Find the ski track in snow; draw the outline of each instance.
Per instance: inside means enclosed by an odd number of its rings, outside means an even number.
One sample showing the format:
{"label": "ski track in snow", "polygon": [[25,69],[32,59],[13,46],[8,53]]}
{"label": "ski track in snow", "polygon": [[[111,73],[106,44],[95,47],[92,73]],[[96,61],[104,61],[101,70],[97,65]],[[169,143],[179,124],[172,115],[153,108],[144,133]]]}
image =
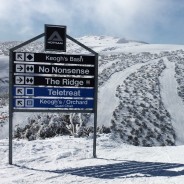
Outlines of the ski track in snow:
{"label": "ski track in snow", "polygon": [[178,146],[172,147],[168,146],[164,147],[139,147],[127,145],[113,141],[107,133],[98,137],[97,153],[98,159],[92,158],[92,139],[82,138],[78,138],[78,139],[67,136],[57,137],[51,139],[31,141],[21,140],[14,140],[13,148],[13,161],[14,165],[7,165],[8,157],[8,139],[0,140],[0,184],[43,184],[41,183],[48,184],[79,184],[77,183],[86,184],[88,183],[93,184],[120,184],[124,183],[129,184],[175,184],[173,183],[183,184],[184,178],[184,161],[183,156],[184,146]]}
{"label": "ski track in snow", "polygon": [[170,114],[172,119],[172,124],[176,133],[177,137],[176,138],[176,143],[177,145],[184,144],[184,112],[184,105],[181,98],[178,96],[177,89],[178,84],[177,83],[175,76],[175,63],[169,61],[168,59],[164,58],[164,62],[166,66],[166,68],[163,72],[160,78],[161,88],[161,94],[163,102],[165,106],[165,107]]}
{"label": "ski track in snow", "polygon": [[152,60],[145,63],[139,63],[127,68],[123,71],[117,72],[113,74],[112,75],[106,83],[100,87],[99,86],[98,100],[99,98],[98,111],[98,126],[102,126],[103,125],[109,127],[111,124],[112,113],[118,105],[119,104],[119,100],[115,95],[117,86],[122,84],[125,79],[132,73],[136,72],[139,68],[150,63],[156,62],[161,59],[160,58],[158,59]]}

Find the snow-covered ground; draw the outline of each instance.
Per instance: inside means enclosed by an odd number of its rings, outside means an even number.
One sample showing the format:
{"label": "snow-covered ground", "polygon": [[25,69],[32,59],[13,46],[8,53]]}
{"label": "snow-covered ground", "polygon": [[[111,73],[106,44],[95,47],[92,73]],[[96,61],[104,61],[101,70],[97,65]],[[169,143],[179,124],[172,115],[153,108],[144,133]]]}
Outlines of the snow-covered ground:
{"label": "snow-covered ground", "polygon": [[184,112],[183,114],[184,108],[184,103],[183,103],[181,98],[178,95],[177,91],[178,85],[176,81],[175,74],[175,63],[173,63],[165,59],[165,63],[167,68],[165,70],[162,74],[162,77],[160,78],[161,86],[161,93],[164,105],[170,114],[173,120],[173,122],[172,123],[176,132],[177,137],[176,142],[178,144],[184,144]]}
{"label": "snow-covered ground", "polygon": [[0,140],[0,184],[31,184],[33,183],[38,184],[44,183],[45,184],[80,184],[78,183],[85,184],[112,184],[110,183],[120,184],[124,183],[129,184],[183,184],[184,180],[184,159],[183,155],[184,151],[184,146],[164,147],[138,147],[127,145],[113,141],[110,137],[110,135],[101,135],[97,140],[97,158],[93,158],[92,153],[92,138],[74,138],[66,136],[53,138],[52,139],[31,141],[29,142],[24,140],[14,141],[13,152],[13,165],[8,165],[8,140]]}
{"label": "snow-covered ground", "polygon": [[[85,138],[76,138],[68,136],[62,136],[44,140],[39,140],[31,141],[14,139],[13,144],[13,165],[8,164],[8,134],[8,122],[0,130],[0,184],[26,184],[39,183],[49,184],[53,183],[60,184],[84,184],[88,183],[95,184],[111,183],[120,184],[124,183],[129,184],[184,184],[184,135],[183,112],[184,108],[182,98],[178,96],[177,90],[178,84],[175,77],[175,61],[170,62],[167,57],[171,55],[177,55],[177,50],[184,50],[184,45],[164,45],[148,44],[111,37],[88,36],[77,39],[93,49],[100,54],[99,65],[99,79],[98,110],[98,126],[104,125],[111,126],[111,121],[113,117],[113,113],[118,106],[120,101],[127,100],[127,102],[132,102],[133,98],[145,96],[141,92],[144,88],[150,90],[149,87],[157,80],[160,73],[159,82],[160,88],[156,92],[160,93],[164,105],[161,110],[165,113],[169,111],[171,122],[176,134],[176,146],[139,147],[122,143],[122,140],[114,137],[114,134],[100,134],[97,139],[97,158],[93,158],[93,140],[91,135]],[[139,94],[131,92],[129,96],[124,95],[117,97],[117,87],[123,85],[122,89],[131,90],[136,82],[145,82],[146,85],[139,89]],[[7,79],[8,75],[8,56],[0,56],[0,79]],[[14,123],[24,121],[29,114],[27,113],[17,113],[14,117]],[[42,47],[38,44],[33,44],[30,48],[30,53],[37,47],[37,52],[41,52]],[[69,51],[74,51],[79,54],[82,50],[71,44]],[[157,107],[157,101],[160,94],[155,94],[152,107]],[[0,113],[8,112],[8,106],[4,106],[0,108]],[[148,81],[143,77],[148,76],[149,72],[152,78]],[[137,113],[141,113],[144,106],[136,109]],[[137,98],[139,103],[146,104],[141,98]],[[151,66],[158,73],[152,74]],[[151,93],[145,93],[147,97],[151,97]],[[184,54],[179,53],[180,57],[183,58]],[[6,48],[2,53],[8,53]],[[153,128],[151,125],[147,124],[148,128]],[[159,64],[163,69],[159,70]],[[6,80],[2,83],[7,85]],[[135,102],[133,107],[137,107]],[[158,114],[159,117],[164,114]],[[156,113],[161,111],[155,111]]]}
{"label": "snow-covered ground", "polygon": [[[99,95],[98,118],[98,124],[99,126],[104,125],[108,127],[111,125],[112,111],[112,109],[114,109],[118,106],[119,100],[115,95],[117,86],[123,83],[121,82],[124,81],[130,74],[134,72],[144,64],[140,64],[137,64],[127,68],[125,71],[121,72],[117,72],[111,76],[109,80],[104,85],[99,88],[99,92],[98,97]],[[110,100],[107,100],[108,99]],[[107,108],[108,107],[110,108]]]}
{"label": "snow-covered ground", "polygon": [[1,60],[0,59],[1,64],[0,71],[1,76],[8,77],[8,76],[9,72],[8,74],[9,69],[9,65],[7,64],[9,60],[9,57],[7,56],[0,56]]}
{"label": "snow-covered ground", "polygon": [[142,45],[129,47],[124,48],[123,52],[128,52],[135,53],[144,52],[159,53],[163,51],[165,52],[170,51],[181,50],[181,49],[183,50],[184,49],[184,45],[177,45],[161,44],[140,44]]}
{"label": "snow-covered ground", "polygon": [[4,56],[0,55],[0,95],[2,92],[6,92],[8,90],[8,86],[9,70],[9,58],[8,56]]}

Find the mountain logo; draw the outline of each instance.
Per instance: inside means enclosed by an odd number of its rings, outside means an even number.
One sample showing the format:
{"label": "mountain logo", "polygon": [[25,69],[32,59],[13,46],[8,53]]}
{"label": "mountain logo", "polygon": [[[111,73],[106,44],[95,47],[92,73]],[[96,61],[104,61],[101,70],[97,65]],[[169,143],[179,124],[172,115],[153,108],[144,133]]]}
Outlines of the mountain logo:
{"label": "mountain logo", "polygon": [[51,44],[61,44],[59,45],[63,44],[63,40],[57,31],[54,31],[48,39],[48,42],[46,43]]}
{"label": "mountain logo", "polygon": [[50,25],[45,25],[45,50],[50,51],[48,50],[64,51],[65,53],[66,49],[66,26]]}
{"label": "mountain logo", "polygon": [[60,41],[58,42],[63,42],[63,40],[57,31],[54,31],[50,37],[49,36],[48,41],[58,41],[56,42]]}

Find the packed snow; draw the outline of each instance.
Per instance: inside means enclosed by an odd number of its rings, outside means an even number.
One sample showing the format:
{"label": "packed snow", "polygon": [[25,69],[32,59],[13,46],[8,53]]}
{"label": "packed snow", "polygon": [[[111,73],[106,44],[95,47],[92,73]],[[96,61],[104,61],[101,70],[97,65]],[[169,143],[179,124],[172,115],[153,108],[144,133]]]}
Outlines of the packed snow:
{"label": "packed snow", "polygon": [[[119,100],[115,95],[116,89],[116,87],[124,81],[130,74],[134,72],[144,64],[138,64],[127,68],[125,71],[121,72],[117,72],[111,76],[109,80],[104,85],[99,88],[99,100],[98,113],[99,111],[98,120],[98,124],[99,126],[102,125],[110,126],[111,125],[112,109],[114,109],[118,106]],[[111,100],[106,100],[109,99]],[[109,107],[111,108],[106,108]],[[105,95],[105,99],[104,97]],[[102,112],[104,113],[101,113]]]}
{"label": "packed snow", "polygon": [[53,138],[52,139],[31,141],[30,142],[23,140],[14,140],[13,145],[13,165],[8,165],[8,139],[0,140],[0,174],[1,178],[0,183],[5,184],[12,184],[16,183],[18,184],[33,183],[37,184],[44,183],[49,184],[53,183],[62,184],[80,183],[84,184],[89,183],[93,184],[102,183],[113,183],[120,184],[124,183],[129,184],[166,184],[164,183],[172,184],[174,183],[179,184],[183,184],[184,178],[184,157],[183,159],[184,146],[166,147],[137,147],[123,144],[113,140],[108,135],[102,135],[98,137],[97,146],[97,158],[93,158],[92,153],[92,138],[75,138],[66,136]]}
{"label": "packed snow", "polygon": [[176,132],[177,138],[176,143],[179,144],[184,144],[184,115],[183,111],[184,107],[184,103],[183,103],[181,98],[178,96],[178,92],[177,91],[178,85],[176,81],[175,74],[175,64],[165,59],[165,63],[167,68],[164,71],[160,80],[161,84],[161,91],[162,99],[166,108],[169,112],[170,113],[173,120],[173,122],[172,123]]}
{"label": "packed snow", "polygon": [[[93,134],[83,137],[76,137],[67,135],[44,139],[38,139],[33,141],[29,141],[25,139],[13,139],[13,165],[8,165],[8,101],[7,92],[2,90],[8,87],[8,49],[19,42],[13,42],[0,44],[0,65],[0,85],[1,87],[0,96],[0,184],[49,183],[59,183],[64,184],[79,183],[84,184],[88,183],[95,184],[102,183],[151,184],[183,184],[184,180],[184,138],[183,134],[184,126],[183,122],[184,98],[182,94],[183,85],[182,80],[184,73],[183,67],[184,49],[184,45],[166,45],[146,44],[143,42],[129,41],[125,39],[101,36],[87,36],[77,39],[99,53],[99,82],[98,105],[98,126],[112,127],[112,132],[107,134],[98,133],[97,140],[97,158],[93,158]],[[14,116],[14,124],[20,124],[25,125],[27,118],[32,115],[29,113],[16,113]],[[29,48],[23,48],[22,51],[37,52],[43,52],[43,42],[38,43],[32,43]],[[79,48],[70,41],[67,46],[69,47],[67,52],[83,53],[83,49]],[[93,117],[89,118],[88,127],[93,121]],[[141,130],[142,125],[145,125],[145,130]]]}

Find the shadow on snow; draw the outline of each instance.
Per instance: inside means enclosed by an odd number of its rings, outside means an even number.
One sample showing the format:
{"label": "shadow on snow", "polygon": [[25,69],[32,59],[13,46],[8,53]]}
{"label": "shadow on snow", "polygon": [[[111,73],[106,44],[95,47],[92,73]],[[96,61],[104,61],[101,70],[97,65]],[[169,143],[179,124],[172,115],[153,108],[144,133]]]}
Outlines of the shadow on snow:
{"label": "shadow on snow", "polygon": [[[103,165],[92,166],[88,166],[79,168],[66,169],[62,170],[41,170],[32,168],[24,167],[15,164],[15,166],[22,168],[25,168],[30,170],[47,172],[61,174],[69,174],[77,176],[86,177],[90,177],[102,179],[107,179],[124,178],[128,178],[149,177],[155,177],[159,176],[166,177],[174,177],[184,175],[184,168],[184,164],[172,163],[151,162],[147,162],[129,161],[125,161],[125,162]],[[177,168],[181,168],[180,169],[180,171],[176,171]]]}

